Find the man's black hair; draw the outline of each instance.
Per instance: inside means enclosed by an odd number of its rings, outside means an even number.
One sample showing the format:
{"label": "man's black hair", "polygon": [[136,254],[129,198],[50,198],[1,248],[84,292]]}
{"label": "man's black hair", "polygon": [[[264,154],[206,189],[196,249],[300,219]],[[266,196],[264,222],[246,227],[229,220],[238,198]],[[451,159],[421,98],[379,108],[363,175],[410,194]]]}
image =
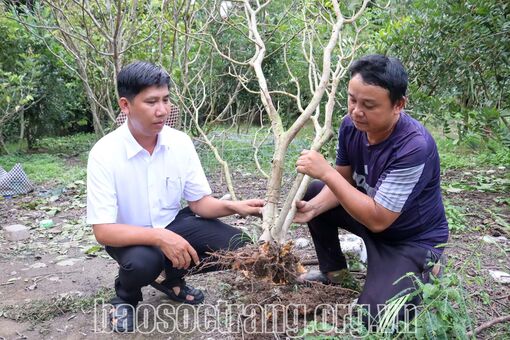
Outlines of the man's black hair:
{"label": "man's black hair", "polygon": [[149,62],[141,61],[135,61],[122,68],[117,77],[117,88],[119,97],[124,97],[130,100],[132,100],[135,96],[146,88],[152,86],[162,87],[164,86],[169,87],[170,77],[168,73],[161,67]]}
{"label": "man's black hair", "polygon": [[364,83],[371,85],[379,86],[388,90],[391,103],[394,104],[399,100],[403,98],[406,94],[408,82],[408,76],[401,62],[396,58],[376,54],[374,55],[367,55],[353,62],[349,69],[351,77],[352,78],[359,73]]}

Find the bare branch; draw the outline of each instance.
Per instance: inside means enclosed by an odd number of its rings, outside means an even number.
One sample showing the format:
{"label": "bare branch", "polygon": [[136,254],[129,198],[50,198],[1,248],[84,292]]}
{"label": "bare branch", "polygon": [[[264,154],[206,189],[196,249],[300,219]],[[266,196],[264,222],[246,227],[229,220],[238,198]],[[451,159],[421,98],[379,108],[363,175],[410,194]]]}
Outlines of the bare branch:
{"label": "bare branch", "polygon": [[[94,25],[103,36],[104,37],[110,42],[112,42],[113,38],[113,37],[108,34],[103,28],[103,26],[99,23],[94,15],[90,12],[89,8],[84,5],[86,2],[89,6],[91,4],[87,1],[81,0],[73,0],[73,4],[74,2],[82,11],[82,13],[87,14],[87,15],[91,20],[94,24]],[[90,34],[86,36],[90,37]],[[48,2],[51,3],[51,1]]]}
{"label": "bare branch", "polygon": [[[198,106],[194,101],[185,101],[183,97],[179,96],[178,97],[185,111],[189,113],[192,119],[197,130],[200,134],[203,139],[203,142],[210,148],[219,164],[222,166],[228,190],[231,195],[233,200],[237,200],[230,171],[229,164],[223,160],[218,151],[218,150],[204,131],[201,127],[199,123],[199,112],[202,105],[204,104],[206,96],[205,95],[205,87],[202,81],[202,84],[201,82],[203,94]],[[193,112],[185,108],[190,104],[191,104],[193,108]]]}
{"label": "bare branch", "polygon": [[501,316],[497,318],[488,321],[484,323],[479,326],[474,330],[466,333],[467,338],[468,337],[472,337],[476,335],[486,329],[496,324],[510,321],[510,315],[504,315],[506,316]]}
{"label": "bare branch", "polygon": [[345,19],[344,23],[351,23],[355,21],[362,15],[366,8],[370,0],[364,0],[361,7],[351,18]]}
{"label": "bare branch", "polygon": [[214,47],[219,55],[221,56],[232,63],[235,64],[243,66],[248,66],[250,63],[247,61],[238,61],[234,59],[228,55],[223,53],[219,48],[215,38],[211,35],[210,38],[212,42]]}
{"label": "bare branch", "polygon": [[269,175],[263,170],[261,166],[258,158],[258,154],[259,150],[262,145],[267,139],[271,132],[271,128],[267,129],[267,133],[261,141],[261,142],[257,144],[256,142],[258,133],[266,127],[262,126],[261,127],[261,128],[256,131],[252,144],[252,145],[254,149],[254,160],[256,164],[256,166],[259,171],[265,178],[269,179]]}
{"label": "bare branch", "polygon": [[303,112],[304,110],[302,106],[301,99],[301,93],[300,84],[299,82],[292,72],[288,63],[287,57],[287,53],[286,48],[283,49],[284,53],[284,63],[293,83],[296,85],[297,93],[295,96],[296,104],[300,112]]}

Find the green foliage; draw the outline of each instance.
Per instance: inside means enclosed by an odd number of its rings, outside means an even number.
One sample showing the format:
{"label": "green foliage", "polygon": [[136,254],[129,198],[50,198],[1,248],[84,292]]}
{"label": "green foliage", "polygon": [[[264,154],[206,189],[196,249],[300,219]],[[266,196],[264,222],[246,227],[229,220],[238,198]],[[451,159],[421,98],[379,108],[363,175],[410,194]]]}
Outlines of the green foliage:
{"label": "green foliage", "polygon": [[510,6],[506,0],[472,0],[460,2],[453,0],[441,1],[429,0],[412,1],[394,1],[393,16],[384,22],[375,24],[376,34],[371,37],[371,50],[399,57],[410,72],[410,105],[415,115],[427,120],[431,120],[443,126],[446,132],[456,131],[458,140],[464,138],[468,133],[473,132],[480,136],[500,139],[509,134],[507,113],[510,102],[510,96],[507,89],[510,85],[510,48],[510,26],[507,19],[510,11]]}
{"label": "green foliage", "polygon": [[466,338],[467,330],[470,328],[471,322],[466,306],[466,292],[458,275],[454,273],[446,274],[439,279],[432,276],[430,283],[424,284],[418,281],[418,289],[417,293],[422,295],[423,310],[416,316],[416,338],[423,339],[435,339]]}
{"label": "green foliage", "polygon": [[[356,319],[351,319],[344,329],[353,334],[357,334],[366,339],[448,339],[452,338],[459,339],[467,338],[467,332],[471,326],[471,320],[468,314],[467,306],[469,302],[463,282],[457,273],[446,273],[440,279],[432,276],[429,283],[422,283],[412,272],[403,277],[413,277],[417,287],[415,292],[394,299],[388,303],[380,320],[376,332],[368,332],[365,326]],[[416,295],[421,296],[421,304],[414,319],[406,323],[402,321],[395,323],[397,312],[404,304]],[[350,338],[345,336],[340,338]]]}
{"label": "green foliage", "polygon": [[[13,22],[0,15],[0,29],[4,38],[0,40],[0,143],[0,147],[3,147],[3,141],[9,134],[12,123],[19,118],[28,105],[34,100],[34,89],[36,86],[36,79],[40,73],[40,68],[36,60],[37,56],[29,49],[23,49],[22,43],[24,34],[21,29]],[[3,7],[0,3],[0,11]],[[0,149],[1,152],[6,150]]]}
{"label": "green foliage", "polygon": [[34,66],[30,59],[25,59],[23,62],[32,66],[30,72],[28,69],[24,70],[20,70],[20,74],[16,74],[0,69],[0,124],[2,124],[2,128],[4,128],[6,124],[10,123],[13,118],[17,118],[34,99],[31,93],[33,91],[34,83],[33,81],[34,75],[37,71],[32,67]]}
{"label": "green foliage", "polygon": [[334,326],[328,323],[322,322],[312,321],[307,323],[305,327],[299,333],[299,337],[306,340],[332,340],[338,338],[332,335],[324,335],[330,333],[334,334],[335,328]]}
{"label": "green foliage", "polygon": [[441,161],[441,167],[443,170],[450,169],[490,167],[504,166],[506,167],[510,166],[510,150],[498,140],[484,140],[479,137],[476,139],[480,142],[462,143],[456,143],[455,140],[448,138],[438,131],[433,129],[432,133],[436,141]]}
{"label": "green foliage", "polygon": [[[361,33],[361,48],[357,55],[378,52],[394,55],[402,59],[410,74],[410,111],[422,120],[441,125],[446,133],[456,132],[455,140],[471,147],[485,142],[488,136],[510,147],[509,72],[509,27],[507,19],[510,5],[504,0],[471,0],[460,3],[454,0],[442,1],[427,0],[413,1],[394,0],[389,11],[371,5],[366,17],[371,25]],[[200,32],[206,25],[207,15],[217,10],[212,2],[192,3],[182,0],[176,2],[165,11],[161,11],[162,2],[140,2],[141,10],[135,12],[138,35],[152,38],[140,41],[136,48],[126,48],[123,63],[136,59],[155,61],[170,69],[176,88],[181,88],[189,77],[199,73],[208,95],[200,111],[200,121],[208,114],[217,117],[238,84],[228,73],[233,71],[208,42],[207,34],[215,37],[221,50],[239,60],[249,60],[255,48],[249,40],[242,11],[235,5],[226,19],[214,22],[198,41],[180,33],[187,27],[184,22],[192,13],[191,32]],[[81,80],[64,64],[75,65],[75,59],[44,29],[32,29],[32,35],[15,20],[8,7],[1,6],[0,25],[4,38],[0,43],[0,70],[22,76],[29,71],[37,71],[32,78],[30,95],[35,104],[26,111],[25,124],[28,147],[33,148],[36,138],[70,134],[91,129],[90,109]],[[300,98],[305,104],[310,98],[308,65],[302,55],[302,43],[306,40],[302,33],[305,18],[313,20],[317,35],[313,44],[318,68],[322,67],[322,45],[330,32],[325,20],[333,14],[331,1],[306,1],[302,3],[286,0],[272,2],[259,17],[261,33],[266,41],[267,57],[262,67],[268,76],[268,88],[296,93],[298,87],[288,74],[285,60],[301,87]],[[96,66],[88,76],[92,85],[102,89],[106,83],[108,88],[98,97],[101,104],[108,106],[106,92],[113,92],[112,68],[88,45],[85,53]],[[97,49],[105,44],[105,39],[90,23],[90,18],[81,16],[77,7],[64,9],[77,34],[90,34],[90,40]],[[260,99],[257,94],[242,90],[231,108],[234,113],[256,112]],[[280,94],[274,94],[285,124],[291,122],[298,112],[292,99]],[[29,23],[51,19],[48,8],[38,6],[38,19],[29,11],[17,14]],[[346,85],[345,79],[339,87],[338,113],[335,117],[336,125],[345,111],[344,96]],[[22,123],[12,120],[3,128],[7,138],[13,141]],[[101,11],[107,4],[99,1],[90,5],[99,22],[111,20]],[[340,4],[347,16],[362,2],[358,0]],[[187,69],[182,69],[180,57],[195,61]],[[249,88],[257,91],[258,85],[248,71]],[[343,35],[346,42],[351,41],[354,33],[347,28]],[[250,124],[257,116],[248,113],[242,120]],[[237,73],[244,74],[249,68],[238,66]],[[184,54],[179,51],[182,46],[188,46]],[[169,32],[158,37],[154,32]],[[7,81],[13,90],[15,81]],[[501,161],[509,161],[500,152]],[[191,93],[200,88],[188,88]]]}
{"label": "green foliage", "polygon": [[[33,145],[34,140],[43,135],[58,135],[87,130],[88,120],[84,117],[87,108],[84,102],[83,88],[79,79],[72,75],[54,55],[50,53],[42,39],[31,34],[17,21],[13,11],[0,4],[0,29],[3,33],[3,37],[0,41],[0,89],[0,108],[6,109],[6,99],[15,100],[15,96],[22,97],[17,99],[23,107],[23,120],[13,119],[20,116],[20,112],[6,123],[1,124],[6,139],[12,141],[19,135],[19,131],[23,128],[29,150]],[[48,43],[51,48],[56,48],[55,41],[50,39]],[[3,86],[5,79],[7,85]],[[46,38],[51,35],[46,34]]]}
{"label": "green foliage", "polygon": [[463,210],[459,207],[452,204],[450,200],[445,199],[443,203],[444,203],[445,211],[448,222],[449,228],[451,232],[455,233],[463,231],[467,228],[467,222]]}

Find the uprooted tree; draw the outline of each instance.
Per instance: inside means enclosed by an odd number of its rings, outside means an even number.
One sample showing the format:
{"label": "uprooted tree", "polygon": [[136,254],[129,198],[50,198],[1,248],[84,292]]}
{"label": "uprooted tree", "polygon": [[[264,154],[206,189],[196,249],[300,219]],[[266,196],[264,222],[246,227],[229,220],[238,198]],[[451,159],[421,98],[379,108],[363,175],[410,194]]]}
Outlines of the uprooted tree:
{"label": "uprooted tree", "polygon": [[[186,27],[200,27],[198,31],[180,31],[187,43],[184,48],[188,48],[181,59],[181,71],[187,74],[181,79],[184,85],[175,87],[179,104],[195,124],[206,144],[211,147],[224,170],[229,190],[233,191],[228,164],[220,158],[212,140],[208,138],[201,124],[208,122],[209,118],[200,118],[208,96],[204,79],[211,65],[218,56],[227,64],[225,71],[235,80],[237,85],[220,116],[224,116],[241,90],[259,96],[263,123],[261,129],[266,129],[266,135],[272,134],[274,149],[269,174],[263,171],[257,159],[257,143],[255,143],[255,161],[259,169],[267,179],[266,204],[264,210],[261,240],[283,243],[296,211],[295,202],[303,197],[310,178],[301,174],[297,175],[283,204],[279,204],[282,194],[282,183],[286,157],[294,157],[287,154],[289,146],[306,123],[313,122],[315,135],[309,149],[318,150],[332,137],[332,117],[337,101],[337,89],[341,79],[345,76],[359,46],[358,36],[365,25],[360,24],[362,14],[366,10],[369,0],[359,1],[355,7],[342,7],[337,0],[325,2],[315,1],[290,1],[273,3],[269,0],[265,2],[244,0],[236,2],[224,1],[207,6],[204,2],[191,18],[196,22]],[[278,54],[283,62],[279,66],[287,71],[288,83],[275,87],[276,80],[271,79],[272,70],[265,69],[264,62]],[[292,101],[295,109],[291,122],[286,124],[282,118],[287,112],[281,112],[278,103],[284,98]],[[234,32],[240,41],[225,41],[223,37]],[[303,65],[304,75],[296,75],[295,65]],[[209,51],[205,58],[199,59],[205,49]],[[274,12],[274,6],[281,7]]]}

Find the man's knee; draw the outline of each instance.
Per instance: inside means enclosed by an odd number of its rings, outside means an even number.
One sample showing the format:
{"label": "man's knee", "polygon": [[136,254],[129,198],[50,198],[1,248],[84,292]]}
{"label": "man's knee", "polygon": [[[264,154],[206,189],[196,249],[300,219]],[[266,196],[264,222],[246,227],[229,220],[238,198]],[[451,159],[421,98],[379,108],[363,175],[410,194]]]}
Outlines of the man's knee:
{"label": "man's knee", "polygon": [[127,256],[123,256],[122,263],[119,264],[124,272],[134,275],[138,277],[142,277],[151,282],[160,274],[164,266],[164,259],[162,253],[154,247],[144,246],[135,246],[129,250],[129,254]]}
{"label": "man's knee", "polygon": [[322,181],[318,180],[313,180],[309,185],[305,194],[303,198],[303,200],[308,201],[310,200],[317,195],[318,195],[323,188],[325,184]]}

